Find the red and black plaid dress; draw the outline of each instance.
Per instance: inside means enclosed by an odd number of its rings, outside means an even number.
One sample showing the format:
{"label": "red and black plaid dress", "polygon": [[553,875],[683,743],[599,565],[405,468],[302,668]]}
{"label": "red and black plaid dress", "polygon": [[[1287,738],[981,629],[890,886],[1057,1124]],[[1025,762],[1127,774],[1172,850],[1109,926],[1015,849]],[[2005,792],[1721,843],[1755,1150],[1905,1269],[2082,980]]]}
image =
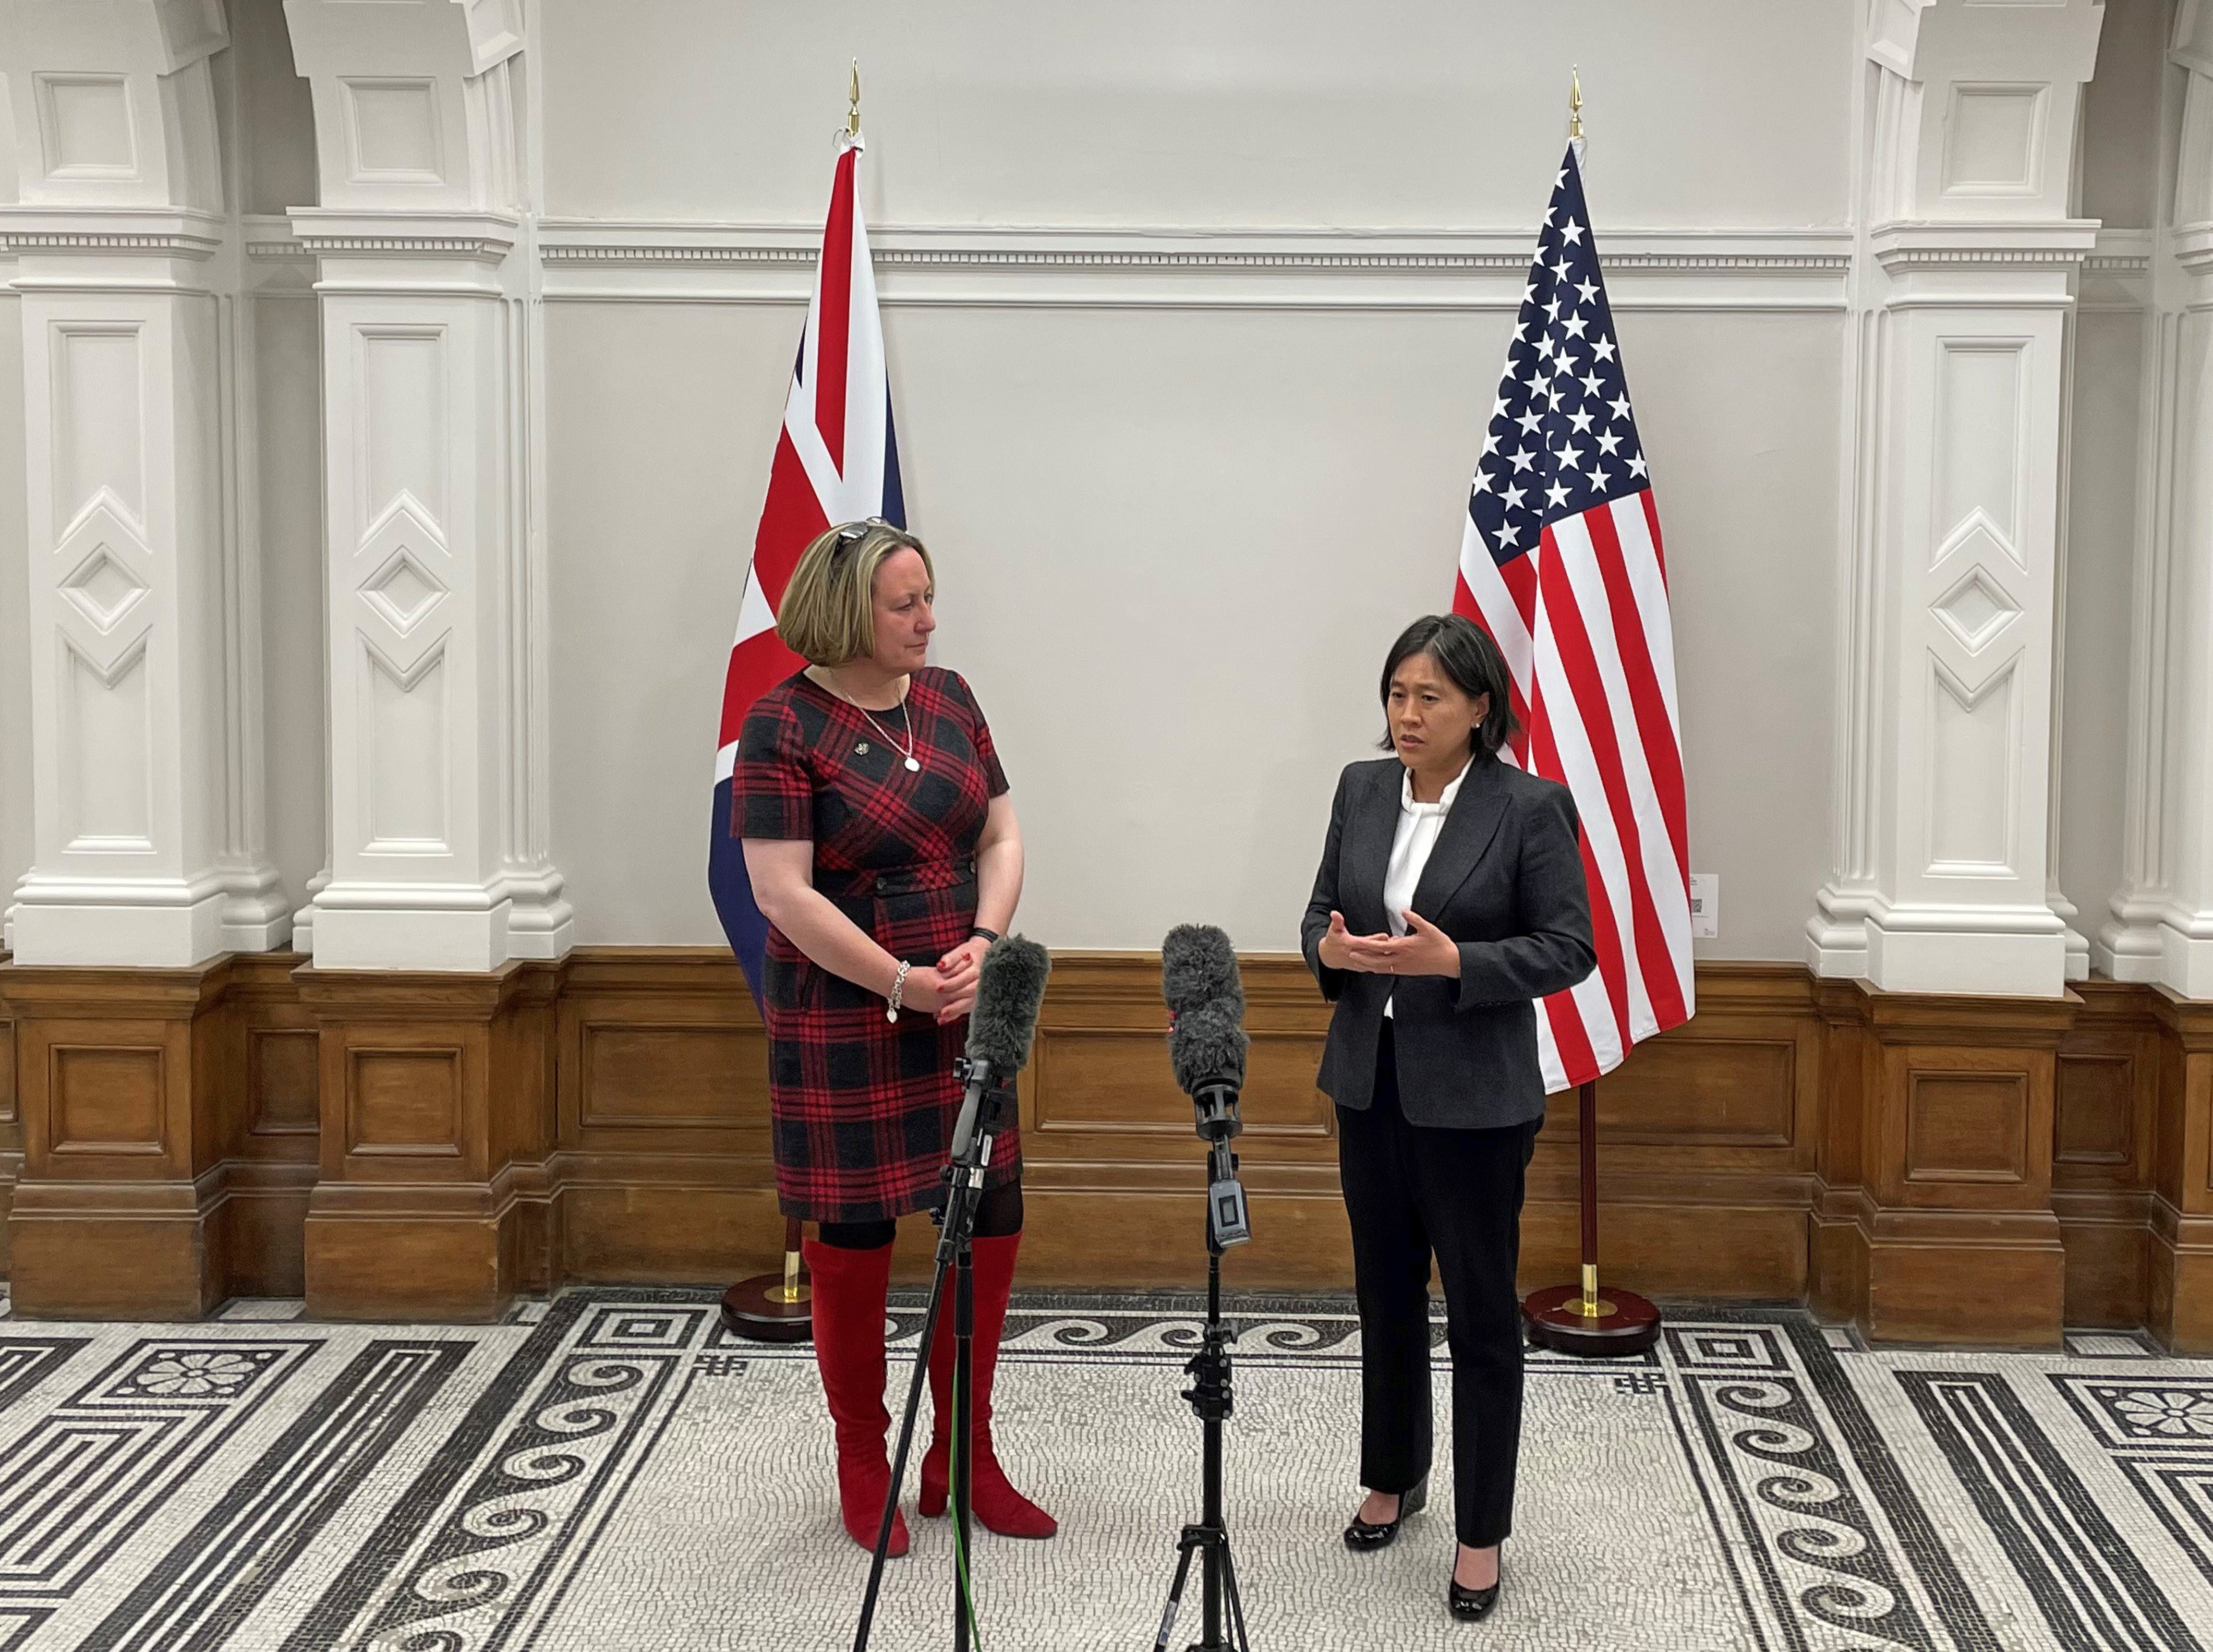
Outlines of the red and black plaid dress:
{"label": "red and black plaid dress", "polygon": [[[859,710],[800,674],[761,697],[745,720],[735,775],[735,829],[742,838],[812,840],[814,887],[894,957],[929,967],[969,936],[978,907],[974,855],[991,799],[1009,790],[985,720],[965,680],[950,671],[930,667],[912,674],[904,710],[875,714],[877,722],[903,743],[911,729],[918,773]],[[966,1021],[940,1027],[932,1015],[908,1010],[892,1024],[883,998],[817,966],[773,927],[768,937],[765,991],[770,1048],[773,1148],[782,1211],[806,1221],[850,1223],[888,1220],[936,1204],[960,1095],[953,1065],[966,1043]],[[1019,1172],[1019,1137],[1011,1126],[994,1142],[987,1187],[1011,1180]]]}

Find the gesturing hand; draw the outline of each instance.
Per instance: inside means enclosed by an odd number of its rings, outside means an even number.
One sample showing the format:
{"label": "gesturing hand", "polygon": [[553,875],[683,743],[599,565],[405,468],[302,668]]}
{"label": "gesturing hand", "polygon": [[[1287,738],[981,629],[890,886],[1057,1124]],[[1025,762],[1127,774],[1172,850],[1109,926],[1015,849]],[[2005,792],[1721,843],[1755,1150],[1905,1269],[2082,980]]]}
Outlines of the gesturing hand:
{"label": "gesturing hand", "polygon": [[1396,943],[1401,948],[1399,973],[1457,978],[1461,974],[1461,960],[1458,944],[1435,925],[1410,909],[1404,914],[1410,933]]}
{"label": "gesturing hand", "polygon": [[1410,932],[1403,937],[1383,936],[1347,938],[1345,946],[1350,962],[1344,967],[1372,972],[1403,976],[1439,976],[1456,978],[1460,973],[1460,960],[1457,944],[1435,925],[1410,910],[1404,915]]}
{"label": "gesturing hand", "polygon": [[1317,946],[1318,955],[1325,966],[1336,970],[1359,972],[1387,972],[1373,962],[1363,949],[1378,943],[1389,943],[1392,938],[1387,934],[1356,937],[1348,931],[1341,913],[1332,911],[1330,916],[1330,927]]}

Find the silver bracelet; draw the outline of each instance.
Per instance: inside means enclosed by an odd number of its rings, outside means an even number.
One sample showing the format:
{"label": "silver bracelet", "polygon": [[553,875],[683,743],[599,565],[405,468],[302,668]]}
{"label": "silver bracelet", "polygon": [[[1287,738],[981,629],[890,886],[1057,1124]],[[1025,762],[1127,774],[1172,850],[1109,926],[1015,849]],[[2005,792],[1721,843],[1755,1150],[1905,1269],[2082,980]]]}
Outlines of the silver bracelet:
{"label": "silver bracelet", "polygon": [[899,962],[893,986],[888,997],[887,1016],[887,1021],[896,1023],[901,1011],[904,988],[911,966],[909,961],[902,960]]}

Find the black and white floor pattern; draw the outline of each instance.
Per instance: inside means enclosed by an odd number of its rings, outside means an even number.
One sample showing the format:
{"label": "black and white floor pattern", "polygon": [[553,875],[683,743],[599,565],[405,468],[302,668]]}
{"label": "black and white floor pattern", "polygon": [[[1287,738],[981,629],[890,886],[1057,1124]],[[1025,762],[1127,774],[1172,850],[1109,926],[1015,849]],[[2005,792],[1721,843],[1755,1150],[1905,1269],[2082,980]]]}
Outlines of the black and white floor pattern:
{"label": "black and white floor pattern", "polygon": [[[189,1327],[0,1321],[0,1652],[645,1652],[645,1649],[832,1649],[850,1645],[867,1562],[836,1526],[829,1430],[809,1353],[732,1342],[704,1290],[585,1289],[522,1307],[499,1326],[335,1326],[302,1321],[296,1302],[233,1302],[220,1320]],[[1357,1327],[1344,1301],[1242,1298],[1229,1456],[1230,1514],[1255,1648],[1639,1648],[1640,1652],[2213,1651],[2213,1362],[2166,1360],[2131,1337],[2086,1333],[2051,1356],[1870,1350],[1792,1312],[1683,1311],[1650,1357],[1588,1366],[1533,1353],[1521,1499],[1500,1611],[1479,1627],[1451,1624],[1441,1600],[1453,1547],[1447,1497],[1381,1556],[1351,1557],[1337,1535],[1354,1499]],[[1003,1455],[1064,1528],[1052,1543],[977,1540],[984,1647],[1140,1649],[1152,1645],[1180,1523],[1197,1515],[1198,1427],[1180,1397],[1200,1305],[1188,1298],[1034,1296],[1017,1300],[998,1396]],[[915,1521],[915,1554],[893,1566],[875,1644],[886,1651],[948,1645],[950,1539],[942,1521]],[[911,1360],[919,1307],[898,1298],[894,1333]],[[1173,1645],[1196,1639],[1196,1585]]]}

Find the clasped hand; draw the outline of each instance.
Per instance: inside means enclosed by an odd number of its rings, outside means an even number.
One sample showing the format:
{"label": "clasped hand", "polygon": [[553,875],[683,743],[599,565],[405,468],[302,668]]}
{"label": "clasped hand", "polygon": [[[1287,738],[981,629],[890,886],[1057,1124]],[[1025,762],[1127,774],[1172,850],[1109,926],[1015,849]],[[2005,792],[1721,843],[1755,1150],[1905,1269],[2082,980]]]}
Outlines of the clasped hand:
{"label": "clasped hand", "polygon": [[1341,971],[1405,976],[1439,976],[1457,978],[1462,971],[1458,943],[1411,909],[1404,914],[1409,933],[1401,938],[1386,933],[1357,936],[1349,932],[1340,912],[1332,911],[1329,929],[1317,948],[1323,965]]}
{"label": "clasped hand", "polygon": [[980,975],[980,962],[990,944],[982,936],[975,936],[946,954],[936,967],[911,970],[903,993],[902,1003],[918,1012],[931,1014],[941,1026],[966,1017],[972,1010]]}

